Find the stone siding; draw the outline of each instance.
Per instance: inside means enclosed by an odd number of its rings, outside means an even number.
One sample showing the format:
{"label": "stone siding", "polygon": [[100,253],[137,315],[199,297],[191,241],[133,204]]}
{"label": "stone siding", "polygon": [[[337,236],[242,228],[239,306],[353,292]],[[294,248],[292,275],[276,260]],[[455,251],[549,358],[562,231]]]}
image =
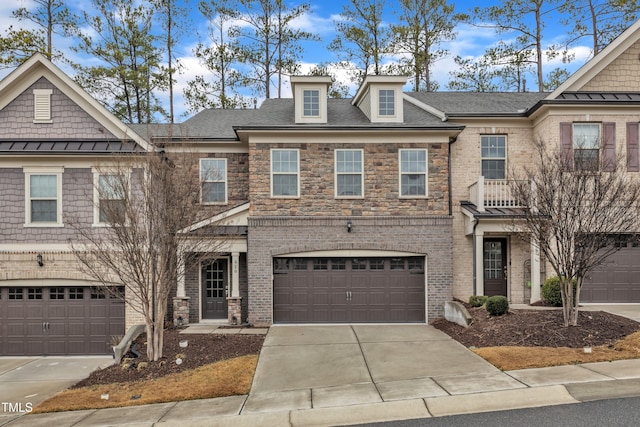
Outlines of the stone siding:
{"label": "stone siding", "polygon": [[[250,143],[250,215],[305,216],[309,215],[336,216],[425,215],[448,215],[448,144],[399,144],[394,143],[384,144],[339,143],[325,144],[280,144]],[[270,150],[276,148],[300,149],[300,198],[287,198],[271,197],[270,188]],[[399,198],[399,152],[400,148],[426,148],[428,160],[428,198]],[[364,196],[360,198],[336,198],[334,189],[335,149],[362,149],[364,154]]]}
{"label": "stone siding", "polygon": [[[234,207],[248,202],[249,198],[249,162],[247,153],[210,153],[200,156],[200,158],[227,158],[227,204],[202,204],[200,205],[205,217],[211,217],[228,210]],[[200,179],[197,176],[193,179]]]}
{"label": "stone siding", "polygon": [[[270,325],[273,321],[273,256],[297,252],[347,250],[371,250],[408,252],[427,255],[426,273],[427,320],[431,321],[444,315],[444,302],[452,298],[452,250],[451,217],[445,216],[429,216],[400,217],[387,216],[383,217],[335,217],[313,218],[273,217],[249,217],[248,252],[249,296],[249,323],[256,325]],[[352,220],[353,227],[351,233],[346,232],[346,222]]]}

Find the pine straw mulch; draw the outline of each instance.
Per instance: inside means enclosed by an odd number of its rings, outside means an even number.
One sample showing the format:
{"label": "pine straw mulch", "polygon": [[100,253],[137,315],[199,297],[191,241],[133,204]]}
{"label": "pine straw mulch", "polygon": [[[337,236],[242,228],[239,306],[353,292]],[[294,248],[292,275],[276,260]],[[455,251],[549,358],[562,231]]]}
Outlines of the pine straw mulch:
{"label": "pine straw mulch", "polygon": [[[472,350],[502,370],[508,370],[625,359],[640,358],[640,324],[629,319],[601,311],[580,311],[577,327],[563,327],[562,310],[511,310],[505,316],[491,317],[484,307],[473,308],[464,304],[474,320],[468,329],[444,319],[437,320],[433,325]],[[585,347],[591,350],[591,353],[585,352]]]}
{"label": "pine straw mulch", "polygon": [[[194,369],[204,365],[245,355],[258,355],[262,347],[264,336],[258,335],[222,334],[179,334],[179,330],[173,329],[166,329],[164,333],[163,357],[159,361],[149,362],[146,356],[146,334],[139,335],[132,346],[141,354],[136,355],[131,351],[125,355],[120,365],[113,365],[106,368],[92,372],[89,377],[74,385],[73,388],[102,384],[130,382],[149,379],[153,379]],[[179,341],[187,341],[187,347],[179,347]],[[178,358],[183,362],[180,364],[175,363]]]}
{"label": "pine straw mulch", "polygon": [[[177,330],[165,330],[164,339],[163,359],[155,362],[148,362],[146,355],[146,335],[143,334],[135,340],[135,347],[139,354],[130,351],[123,359],[122,363],[92,372],[88,377],[66,390],[57,394],[38,405],[32,413],[63,411],[117,407],[248,394],[251,385],[264,337],[259,335],[219,334],[179,334]],[[179,342],[187,340],[187,347],[180,347]],[[180,364],[176,363],[177,358],[181,360]]]}

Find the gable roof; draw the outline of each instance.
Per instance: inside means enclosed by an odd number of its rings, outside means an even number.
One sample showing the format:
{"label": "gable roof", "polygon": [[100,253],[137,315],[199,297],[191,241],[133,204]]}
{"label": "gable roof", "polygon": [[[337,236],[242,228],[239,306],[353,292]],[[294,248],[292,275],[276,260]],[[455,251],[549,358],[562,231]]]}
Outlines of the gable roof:
{"label": "gable roof", "polygon": [[43,77],[59,89],[70,99],[97,121],[106,129],[122,141],[133,141],[145,150],[152,150],[153,148],[148,142],[120,120],[85,91],[59,68],[40,53],[36,53],[30,58],[14,70],[0,82],[0,109],[4,108],[37,81]]}
{"label": "gable roof", "polygon": [[578,92],[587,83],[603,70],[640,39],[640,19],[632,25],[593,58],[586,63],[574,73],[561,85],[548,95],[547,100],[553,100],[557,98],[564,92]]}

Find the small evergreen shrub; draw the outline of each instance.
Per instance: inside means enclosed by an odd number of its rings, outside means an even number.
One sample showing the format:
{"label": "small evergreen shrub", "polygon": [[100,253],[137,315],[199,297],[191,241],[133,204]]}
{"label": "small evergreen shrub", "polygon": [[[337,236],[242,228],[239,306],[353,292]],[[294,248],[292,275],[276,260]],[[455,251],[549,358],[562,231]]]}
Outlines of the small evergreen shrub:
{"label": "small evergreen shrub", "polygon": [[483,306],[488,298],[487,296],[478,295],[474,295],[469,298],[469,304],[473,307],[479,307]]}
{"label": "small evergreen shrub", "polygon": [[[560,285],[560,277],[554,276],[547,279],[543,285],[541,290],[541,294],[543,301],[547,304],[552,305],[558,307],[562,306],[562,301]],[[574,295],[575,293],[577,284],[577,280],[573,278]]]}
{"label": "small evergreen shrub", "polygon": [[507,298],[503,296],[492,296],[486,299],[486,309],[490,315],[495,316],[499,316],[503,315],[507,313],[509,308],[509,304]]}

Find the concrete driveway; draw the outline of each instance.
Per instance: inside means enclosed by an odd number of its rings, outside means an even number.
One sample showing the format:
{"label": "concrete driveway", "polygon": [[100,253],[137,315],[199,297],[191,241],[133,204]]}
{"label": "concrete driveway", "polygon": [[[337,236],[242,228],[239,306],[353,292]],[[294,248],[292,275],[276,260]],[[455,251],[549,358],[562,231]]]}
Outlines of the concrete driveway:
{"label": "concrete driveway", "polygon": [[27,406],[35,407],[39,403],[56,393],[65,389],[86,377],[95,369],[108,366],[113,363],[113,358],[109,356],[70,356],[68,357],[0,357],[0,403],[0,415],[9,415],[26,411]]}
{"label": "concrete driveway", "polygon": [[291,326],[271,326],[261,352],[251,392],[241,413],[254,413],[339,406],[524,388],[524,384],[505,374],[445,334],[428,325],[359,325]]}

